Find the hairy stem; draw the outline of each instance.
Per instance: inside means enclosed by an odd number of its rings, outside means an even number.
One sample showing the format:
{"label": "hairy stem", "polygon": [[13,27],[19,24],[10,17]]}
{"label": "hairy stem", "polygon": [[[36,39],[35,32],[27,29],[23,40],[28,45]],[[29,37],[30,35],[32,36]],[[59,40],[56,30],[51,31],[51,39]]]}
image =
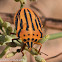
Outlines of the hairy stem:
{"label": "hairy stem", "polygon": [[43,58],[38,55],[34,56],[36,61],[39,62],[46,62],[44,58]]}
{"label": "hairy stem", "polygon": [[58,33],[52,34],[44,36],[43,38],[38,41],[39,42],[42,44],[43,43],[47,41],[47,40],[51,40],[55,39],[60,38],[62,37],[62,32],[60,32]]}

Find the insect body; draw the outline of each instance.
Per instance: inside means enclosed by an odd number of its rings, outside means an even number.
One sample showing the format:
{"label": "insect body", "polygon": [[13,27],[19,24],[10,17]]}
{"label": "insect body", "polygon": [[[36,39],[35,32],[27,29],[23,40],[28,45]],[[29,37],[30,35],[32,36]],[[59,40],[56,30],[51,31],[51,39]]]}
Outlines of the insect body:
{"label": "insect body", "polygon": [[42,39],[43,36],[42,31],[42,23],[39,17],[35,12],[28,8],[23,8],[19,10],[18,11],[15,15],[14,18],[14,22],[16,29],[16,36],[20,38],[18,39],[21,39],[23,43],[27,44],[29,49],[30,51],[31,49],[33,45],[33,44],[37,44],[41,45],[41,44],[37,42],[39,41],[37,40]]}

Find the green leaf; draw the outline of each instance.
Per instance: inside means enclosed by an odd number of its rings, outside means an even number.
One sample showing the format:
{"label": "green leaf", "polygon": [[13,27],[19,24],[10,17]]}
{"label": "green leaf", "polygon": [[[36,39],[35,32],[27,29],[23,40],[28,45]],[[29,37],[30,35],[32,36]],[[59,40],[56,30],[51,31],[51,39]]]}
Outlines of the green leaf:
{"label": "green leaf", "polygon": [[0,35],[0,45],[4,45],[3,44],[5,41],[5,35]]}
{"label": "green leaf", "polygon": [[14,29],[14,33],[16,33],[16,29]]}
{"label": "green leaf", "polygon": [[3,21],[1,17],[0,16],[0,28],[2,31],[2,27]]}
{"label": "green leaf", "polygon": [[10,27],[11,24],[8,22],[3,22],[3,26],[5,29],[9,27]]}
{"label": "green leaf", "polygon": [[6,36],[4,35],[0,35],[0,45],[3,46],[1,45],[6,45],[6,43],[11,42],[12,42],[12,37],[7,35]]}
{"label": "green leaf", "polygon": [[0,23],[3,23],[3,21],[1,17],[0,18]]}
{"label": "green leaf", "polygon": [[2,31],[2,25],[0,23],[0,28]]}
{"label": "green leaf", "polygon": [[7,35],[11,35],[10,34],[12,31],[12,27],[8,27],[6,30]]}

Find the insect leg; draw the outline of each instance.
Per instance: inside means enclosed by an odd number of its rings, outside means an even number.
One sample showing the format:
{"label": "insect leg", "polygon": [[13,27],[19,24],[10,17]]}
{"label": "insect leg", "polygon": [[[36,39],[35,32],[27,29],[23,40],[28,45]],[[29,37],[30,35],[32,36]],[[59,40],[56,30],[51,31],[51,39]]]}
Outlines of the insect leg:
{"label": "insect leg", "polygon": [[24,53],[20,50],[22,49],[17,49],[18,54],[20,52],[22,52],[22,56],[24,56]]}
{"label": "insect leg", "polygon": [[15,33],[9,33],[15,35],[17,34]]}
{"label": "insect leg", "polygon": [[[23,49],[17,49],[17,52],[20,52],[21,51],[23,55],[21,56],[25,56],[24,55],[23,51],[26,45],[25,43],[22,48]],[[16,40],[21,44],[21,42],[17,40],[19,39],[20,38],[18,38],[12,39],[12,43],[14,40]]]}
{"label": "insect leg", "polygon": [[43,44],[39,43],[33,42],[36,44],[41,45],[38,52],[39,53],[41,49],[42,45]]}
{"label": "insect leg", "polygon": [[1,32],[0,35],[2,35]]}
{"label": "insect leg", "polygon": [[40,53],[40,52],[42,45],[41,43],[36,43],[39,45],[41,45],[38,52]]}
{"label": "insect leg", "polygon": [[23,51],[26,45],[27,44],[24,44],[21,50],[21,51],[23,55],[21,56],[25,56],[24,55]]}
{"label": "insect leg", "polygon": [[41,47],[41,45],[38,52],[39,53],[40,53]]}
{"label": "insect leg", "polygon": [[22,56],[24,56],[24,55],[23,51],[26,45],[25,43],[21,49],[17,49],[17,52],[22,52]]}
{"label": "insect leg", "polygon": [[14,42],[14,40],[16,40],[21,44],[20,40],[19,42],[18,39],[20,38],[16,38],[11,40],[13,41],[12,42]]}

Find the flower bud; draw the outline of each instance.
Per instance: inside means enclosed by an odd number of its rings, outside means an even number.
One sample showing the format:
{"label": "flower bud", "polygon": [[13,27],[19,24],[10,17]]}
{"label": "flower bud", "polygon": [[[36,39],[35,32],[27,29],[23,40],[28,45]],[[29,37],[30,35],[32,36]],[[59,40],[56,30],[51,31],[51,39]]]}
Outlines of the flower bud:
{"label": "flower bud", "polygon": [[4,28],[6,28],[10,26],[11,24],[8,22],[4,22],[3,25]]}
{"label": "flower bud", "polygon": [[35,59],[36,61],[39,62],[46,62],[45,59],[37,55],[36,54]]}
{"label": "flower bud", "polygon": [[7,35],[11,35],[10,34],[12,31],[12,27],[8,27],[6,30]]}
{"label": "flower bud", "polygon": [[10,52],[12,53],[8,53],[6,57],[7,58],[14,56],[16,53],[17,52]]}
{"label": "flower bud", "polygon": [[25,4],[26,2],[26,0],[20,0],[22,4]]}

